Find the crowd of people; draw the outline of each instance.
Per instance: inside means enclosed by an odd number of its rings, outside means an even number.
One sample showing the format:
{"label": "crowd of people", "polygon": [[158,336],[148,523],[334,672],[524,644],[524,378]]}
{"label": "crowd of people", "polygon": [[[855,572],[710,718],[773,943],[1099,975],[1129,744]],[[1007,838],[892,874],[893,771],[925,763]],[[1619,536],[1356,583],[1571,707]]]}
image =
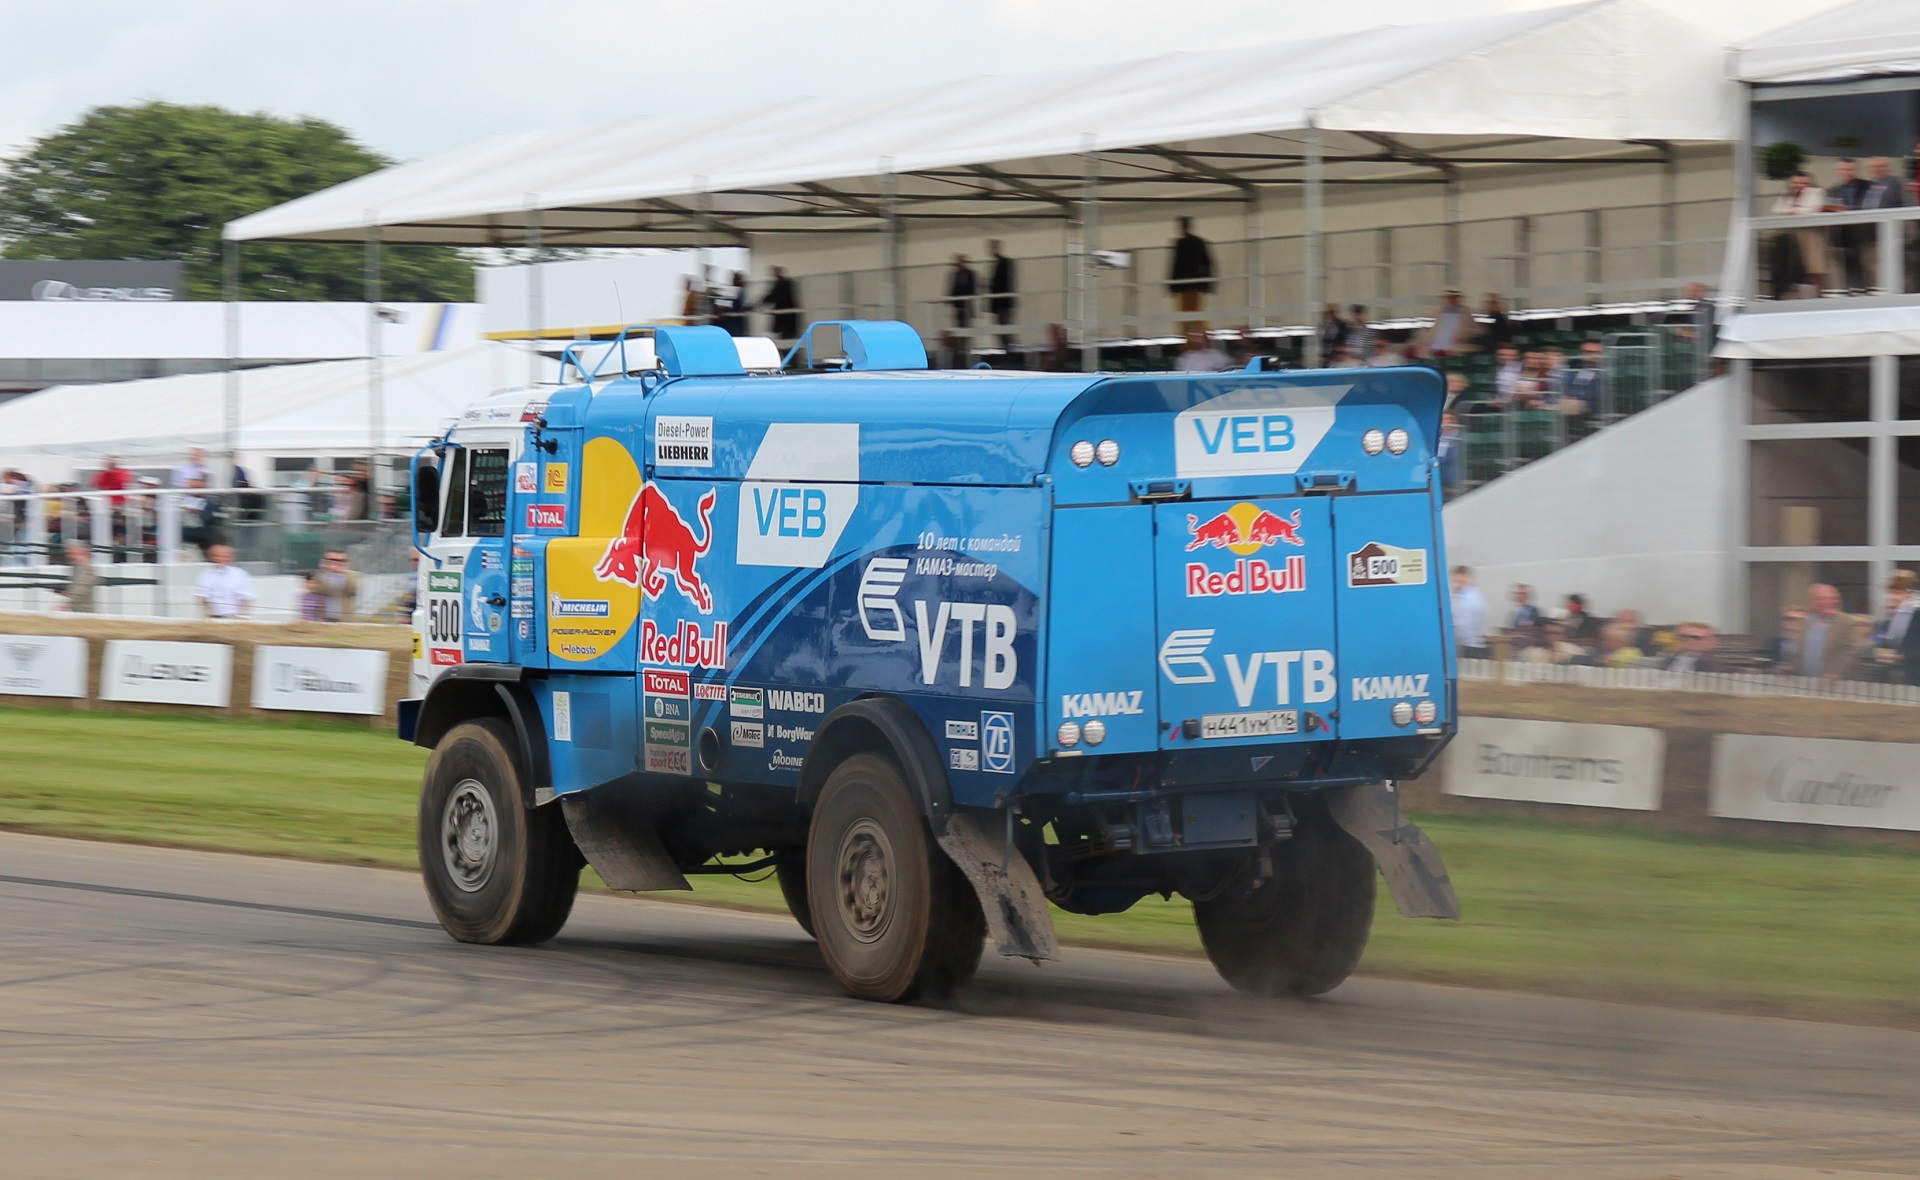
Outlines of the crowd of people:
{"label": "crowd of people", "polygon": [[1920,603],[1920,582],[1912,571],[1898,570],[1886,586],[1882,612],[1876,619],[1845,612],[1840,590],[1826,583],[1809,586],[1805,604],[1782,611],[1779,636],[1762,643],[1732,643],[1704,621],[1651,626],[1632,608],[1607,617],[1594,613],[1583,594],[1569,594],[1551,611],[1536,603],[1531,585],[1513,584],[1503,610],[1488,605],[1468,566],[1455,566],[1451,573],[1451,607],[1456,649],[1463,658],[1487,659],[1503,648],[1507,659],[1530,663],[1705,673],[1762,672],[1832,681],[1851,680],[1920,685],[1920,628],[1911,625]]}
{"label": "crowd of people", "polygon": [[[1833,293],[1866,294],[1880,286],[1876,235],[1873,226],[1861,224],[1782,230],[1771,235],[1766,246],[1769,293],[1775,299],[1814,298]],[[1773,203],[1772,214],[1789,216],[1896,209],[1920,203],[1920,144],[1916,144],[1904,178],[1897,175],[1886,157],[1867,158],[1864,169],[1852,158],[1835,160],[1833,184],[1824,188],[1808,170],[1798,170],[1788,178],[1786,190]]]}

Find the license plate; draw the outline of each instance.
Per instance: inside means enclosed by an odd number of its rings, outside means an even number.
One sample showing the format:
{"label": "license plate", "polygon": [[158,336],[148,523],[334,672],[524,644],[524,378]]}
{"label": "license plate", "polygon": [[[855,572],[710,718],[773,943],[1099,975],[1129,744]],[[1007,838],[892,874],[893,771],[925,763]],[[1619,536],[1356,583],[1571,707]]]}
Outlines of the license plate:
{"label": "license plate", "polygon": [[1207,715],[1202,718],[1202,739],[1226,739],[1264,737],[1298,734],[1298,711],[1286,710]]}

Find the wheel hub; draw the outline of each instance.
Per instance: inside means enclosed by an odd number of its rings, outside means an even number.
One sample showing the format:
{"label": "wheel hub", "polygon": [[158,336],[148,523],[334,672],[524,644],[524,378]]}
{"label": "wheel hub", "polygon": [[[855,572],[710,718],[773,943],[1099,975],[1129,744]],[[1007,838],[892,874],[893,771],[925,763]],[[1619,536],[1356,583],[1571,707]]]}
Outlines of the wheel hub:
{"label": "wheel hub", "polygon": [[893,852],[885,833],[876,822],[863,819],[852,826],[843,838],[837,860],[838,891],[842,914],[851,933],[859,941],[869,943],[876,941],[886,932],[892,917]]}
{"label": "wheel hub", "polygon": [[496,863],[498,827],[491,796],[482,784],[471,778],[457,784],[450,794],[443,813],[442,834],[443,859],[452,882],[464,892],[477,892],[489,882]]}

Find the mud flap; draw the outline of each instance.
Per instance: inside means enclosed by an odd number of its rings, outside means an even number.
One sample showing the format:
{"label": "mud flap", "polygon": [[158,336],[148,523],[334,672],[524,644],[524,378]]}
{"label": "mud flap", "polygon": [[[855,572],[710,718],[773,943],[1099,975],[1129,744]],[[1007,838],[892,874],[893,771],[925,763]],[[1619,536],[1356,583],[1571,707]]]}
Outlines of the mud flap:
{"label": "mud flap", "polygon": [[633,823],[621,808],[606,806],[587,794],[562,796],[561,806],[576,846],[610,889],[625,891],[691,890],[691,885],[660,842],[652,828],[644,823]]}
{"label": "mud flap", "polygon": [[1008,843],[1004,812],[956,812],[949,815],[937,841],[974,887],[981,902],[989,929],[999,955],[1037,960],[1056,958],[1057,941],[1042,887],[1025,857]]}
{"label": "mud flap", "polygon": [[1403,916],[1459,920],[1462,912],[1439,854],[1421,828],[1400,816],[1397,791],[1392,783],[1381,782],[1348,788],[1328,796],[1329,809],[1336,822],[1371,851]]}

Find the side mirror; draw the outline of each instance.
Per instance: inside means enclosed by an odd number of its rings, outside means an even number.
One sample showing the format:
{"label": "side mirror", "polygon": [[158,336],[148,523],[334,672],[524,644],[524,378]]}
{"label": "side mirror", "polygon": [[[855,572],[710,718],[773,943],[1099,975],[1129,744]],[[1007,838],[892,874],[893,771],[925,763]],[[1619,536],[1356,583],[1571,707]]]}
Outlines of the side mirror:
{"label": "side mirror", "polygon": [[439,522],[440,474],[437,466],[423,462],[417,466],[412,492],[414,529],[417,534],[430,534],[437,529]]}

